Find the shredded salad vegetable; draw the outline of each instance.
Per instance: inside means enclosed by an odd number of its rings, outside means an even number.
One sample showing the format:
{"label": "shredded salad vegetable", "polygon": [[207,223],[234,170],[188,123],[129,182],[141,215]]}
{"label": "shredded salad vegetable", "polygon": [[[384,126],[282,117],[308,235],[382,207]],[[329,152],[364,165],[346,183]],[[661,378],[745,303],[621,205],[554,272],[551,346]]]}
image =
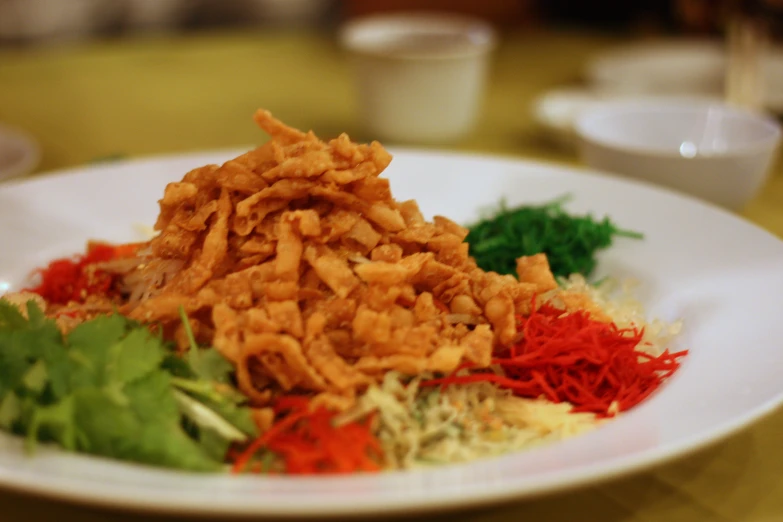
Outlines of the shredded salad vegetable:
{"label": "shredded salad vegetable", "polygon": [[370,427],[372,416],[363,420],[339,424],[335,422],[335,414],[323,407],[311,409],[310,398],[292,396],[279,399],[274,406],[275,414],[283,417],[234,459],[233,472],[241,472],[247,470],[272,473],[282,471],[291,474],[345,473],[379,471],[383,457],[381,448]]}
{"label": "shredded salad vegetable", "polygon": [[687,351],[671,353],[667,350],[656,356],[638,349],[644,332],[634,329],[619,329],[614,323],[592,320],[587,313],[580,311],[564,314],[563,310],[544,304],[527,317],[518,317],[521,341],[496,354],[493,363],[503,370],[503,374],[485,372],[451,376],[425,381],[423,386],[464,384],[478,382],[491,382],[522,397],[537,398],[543,396],[555,403],[570,402],[575,412],[589,412],[605,416],[632,408],[656,390],[679,366],[678,360],[686,355]]}
{"label": "shredded salad vegetable", "polygon": [[138,244],[128,244],[115,246],[99,243],[93,243],[88,246],[86,254],[72,258],[64,258],[53,261],[46,267],[37,271],[40,281],[38,285],[29,290],[41,296],[50,304],[66,304],[70,302],[83,302],[90,295],[107,295],[111,292],[114,281],[114,277],[100,269],[100,264],[114,260],[134,256]]}
{"label": "shredded salad vegetable", "polygon": [[591,275],[597,263],[595,256],[598,251],[610,247],[615,237],[642,238],[640,233],[621,230],[607,217],[599,221],[588,215],[580,216],[567,213],[562,206],[569,199],[564,197],[543,205],[529,205],[510,208],[503,202],[483,219],[469,227],[470,231],[466,239],[470,246],[470,252],[481,268],[503,274],[515,274],[517,257],[546,253],[552,272],[555,276],[566,277],[572,274]]}

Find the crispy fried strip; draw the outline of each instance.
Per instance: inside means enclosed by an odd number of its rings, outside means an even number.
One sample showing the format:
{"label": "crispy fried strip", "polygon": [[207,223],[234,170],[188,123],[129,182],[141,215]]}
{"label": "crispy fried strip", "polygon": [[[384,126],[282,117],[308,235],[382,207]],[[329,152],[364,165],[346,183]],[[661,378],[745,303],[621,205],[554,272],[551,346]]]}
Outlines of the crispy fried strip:
{"label": "crispy fried strip", "polygon": [[[356,144],[345,134],[327,142],[285,125],[265,110],[255,113],[256,123],[273,137],[269,142],[219,166],[211,165],[189,171],[181,181],[166,186],[155,228],[161,232],[130,267],[125,282],[133,297],[121,310],[140,321],[156,322],[185,343],[178,308],[183,305],[200,340],[213,346],[236,366],[238,386],[260,408],[282,393],[310,393],[316,402],[333,409],[349,408],[364,389],[390,369],[413,375],[425,372],[451,373],[465,361],[484,368],[490,364],[494,346],[512,342],[517,336],[515,314],[527,314],[535,293],[558,292],[545,255],[518,259],[519,279],[481,271],[468,253],[467,229],[440,215],[428,223],[415,201],[394,201],[389,180],[380,176],[392,158],[379,143]],[[585,295],[564,293],[555,297],[566,310],[587,309],[597,313]],[[269,425],[268,410],[258,410],[257,421],[261,428]]]}

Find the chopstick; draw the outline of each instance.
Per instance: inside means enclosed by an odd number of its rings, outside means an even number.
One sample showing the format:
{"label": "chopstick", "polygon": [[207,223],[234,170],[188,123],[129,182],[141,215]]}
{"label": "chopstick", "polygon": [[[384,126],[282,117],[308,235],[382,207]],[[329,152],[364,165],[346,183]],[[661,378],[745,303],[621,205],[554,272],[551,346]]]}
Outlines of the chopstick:
{"label": "chopstick", "polygon": [[727,38],[728,47],[725,90],[726,102],[745,108],[753,110],[762,110],[764,105],[764,82],[762,66],[762,60],[766,41],[764,29],[760,21],[756,18],[744,13],[738,12],[729,22]]}

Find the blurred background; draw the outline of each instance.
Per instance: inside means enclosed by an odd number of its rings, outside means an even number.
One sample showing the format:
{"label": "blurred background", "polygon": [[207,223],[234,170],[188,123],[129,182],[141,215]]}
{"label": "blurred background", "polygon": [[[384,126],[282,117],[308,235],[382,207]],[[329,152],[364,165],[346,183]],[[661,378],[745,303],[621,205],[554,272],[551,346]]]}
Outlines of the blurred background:
{"label": "blurred background", "polygon": [[4,44],[42,44],[57,41],[91,38],[122,37],[138,32],[189,31],[230,27],[255,27],[276,28],[305,26],[327,28],[346,18],[370,13],[406,10],[432,10],[458,12],[482,17],[507,30],[515,30],[550,27],[590,29],[630,34],[717,34],[724,30],[728,16],[737,9],[764,12],[775,20],[777,13],[783,11],[783,0],[640,0],[633,2],[622,0],[594,0],[579,2],[563,0],[250,0],[0,0],[0,38]]}
{"label": "blurred background", "polygon": [[[338,45],[337,30],[345,21],[371,13],[418,10],[455,12],[485,19],[498,30],[499,44],[493,52],[486,94],[473,133],[458,142],[444,143],[444,147],[576,163],[574,152],[553,143],[536,112],[543,96],[555,89],[584,87],[592,59],[640,42],[696,41],[723,46],[731,20],[741,13],[756,20],[771,48],[783,35],[783,0],[589,0],[0,0],[0,123],[28,134],[41,148],[34,172],[117,158],[160,153],[246,146],[267,139],[252,125],[252,111],[263,106],[288,123],[331,136],[343,131],[358,139],[376,138],[362,127],[347,55]],[[771,71],[783,76],[783,52]]]}
{"label": "blurred background", "polygon": [[[738,21],[747,21],[767,52],[764,64],[765,100],[760,109],[778,119],[783,112],[783,0],[0,0],[0,177],[35,176],[51,171],[150,155],[248,147],[268,139],[251,120],[255,109],[266,108],[286,123],[330,138],[344,131],[358,141],[379,137],[361,124],[363,111],[348,52],[340,43],[338,33],[347,21],[369,14],[416,10],[458,13],[484,19],[497,30],[498,41],[489,58],[486,86],[472,131],[458,140],[440,143],[436,147],[581,166],[570,126],[576,109],[611,91],[689,93],[723,97],[730,37]],[[736,461],[736,468],[721,459],[712,464],[715,476],[737,475],[741,488],[697,480],[686,465],[683,491],[672,487],[674,474],[645,478],[622,491],[605,520],[614,520],[652,498],[660,520],[739,519],[762,486],[779,483],[779,433],[771,430],[751,434],[741,453],[720,449]],[[741,211],[743,216],[783,238],[783,164],[776,160],[761,192]],[[783,520],[780,496],[766,494],[766,512],[754,505],[759,520]],[[758,77],[758,51],[751,49],[736,69],[743,78]],[[745,164],[729,156],[725,162],[742,185],[746,179]],[[759,175],[767,175],[766,151],[760,151]],[[749,464],[748,451],[756,452],[766,467]],[[642,512],[636,520],[659,520]]]}

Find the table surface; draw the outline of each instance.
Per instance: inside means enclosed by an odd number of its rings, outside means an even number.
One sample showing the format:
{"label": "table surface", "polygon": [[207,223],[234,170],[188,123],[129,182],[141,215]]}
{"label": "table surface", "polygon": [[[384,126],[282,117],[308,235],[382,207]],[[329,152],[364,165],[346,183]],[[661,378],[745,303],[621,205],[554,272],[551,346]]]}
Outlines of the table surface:
{"label": "table surface", "polygon": [[[48,49],[0,49],[0,122],[25,128],[42,144],[41,172],[119,156],[134,156],[240,146],[265,140],[250,118],[254,110],[263,106],[288,123],[328,136],[344,131],[358,139],[364,138],[357,126],[356,110],[347,64],[328,33],[268,31],[137,38],[130,40],[76,44]],[[783,520],[783,412],[778,412],[732,438],[684,459],[632,477],[542,499],[449,516],[450,521],[503,522],[513,520],[675,522],[710,521],[755,522]],[[529,113],[533,98],[547,89],[576,81],[587,57],[622,42],[604,36],[570,33],[528,33],[506,36],[496,54],[482,119],[472,137],[451,148],[574,164],[577,158],[544,142]],[[8,522],[37,521],[79,522],[159,520],[155,518],[106,512],[0,492],[1,519]],[[744,217],[783,237],[783,165],[779,161],[764,191],[743,212]]]}

